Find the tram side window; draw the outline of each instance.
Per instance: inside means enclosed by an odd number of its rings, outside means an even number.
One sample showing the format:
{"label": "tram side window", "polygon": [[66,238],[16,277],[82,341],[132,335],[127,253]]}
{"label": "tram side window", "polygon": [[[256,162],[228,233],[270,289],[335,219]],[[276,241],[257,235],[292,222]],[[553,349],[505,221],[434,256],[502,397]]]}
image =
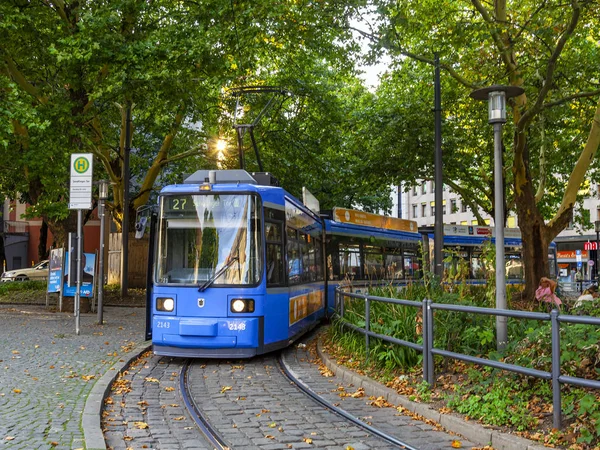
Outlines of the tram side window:
{"label": "tram side window", "polygon": [[506,279],[524,279],[524,273],[523,264],[520,253],[517,251],[508,251],[505,255],[505,261]]}
{"label": "tram side window", "polygon": [[403,279],[404,277],[403,267],[402,260],[402,255],[399,249],[386,249],[385,261],[386,279]]}
{"label": "tram side window", "polygon": [[316,273],[315,274],[315,279],[318,281],[323,281],[325,276],[324,272],[322,252],[322,241],[319,239],[313,238],[314,242],[315,269]]}
{"label": "tram side window", "polygon": [[383,278],[385,273],[384,269],[382,249],[378,247],[368,246],[364,246],[364,256],[365,260],[364,265],[365,277],[370,278],[379,279]]}
{"label": "tram side window", "polygon": [[290,284],[297,284],[301,282],[302,264],[299,242],[298,241],[298,234],[297,230],[287,227],[287,235],[288,239],[287,244],[288,270],[288,276]]}
{"label": "tram side window", "polygon": [[404,255],[404,268],[405,274],[407,279],[413,279],[419,277],[420,265],[419,257],[417,250],[405,250]]}
{"label": "tram side window", "polygon": [[308,235],[302,232],[299,232],[299,238],[301,261],[301,282],[308,282],[313,281],[311,276],[311,272],[313,267],[314,256],[311,251],[310,238]]}
{"label": "tram side window", "polygon": [[278,286],[284,284],[284,265],[283,256],[282,233],[282,225],[278,223],[265,222],[265,227],[267,260],[267,286]]}
{"label": "tram side window", "polygon": [[351,279],[356,279],[360,278],[360,250],[359,245],[340,244],[339,250],[340,272],[340,278],[343,279],[347,277]]}

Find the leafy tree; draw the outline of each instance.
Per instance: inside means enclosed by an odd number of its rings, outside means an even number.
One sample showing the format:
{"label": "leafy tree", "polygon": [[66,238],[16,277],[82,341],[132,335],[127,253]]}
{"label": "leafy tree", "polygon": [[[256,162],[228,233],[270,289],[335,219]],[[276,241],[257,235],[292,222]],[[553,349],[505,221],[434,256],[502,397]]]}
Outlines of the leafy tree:
{"label": "leafy tree", "polygon": [[[66,207],[69,154],[76,152],[92,152],[98,160],[97,177],[107,176],[113,185],[113,200],[109,205],[118,226],[121,222],[124,208],[136,208],[146,203],[157,184],[170,182],[180,173],[217,165],[213,143],[230,112],[221,95],[224,89],[241,85],[276,83],[310,86],[323,77],[308,72],[319,62],[332,73],[352,66],[349,55],[356,47],[348,40],[347,21],[361,2],[337,2],[321,1],[297,3],[235,1],[184,2],[127,0],[80,1],[9,0],[0,4],[0,93],[4,107],[1,111],[0,140],[6,163],[0,172],[1,190],[13,196],[18,193],[32,205],[31,213],[45,218],[58,242],[64,241],[65,231],[73,228],[73,216]],[[132,148],[131,163],[134,182],[130,205],[123,205],[123,161],[127,148]]]}
{"label": "leafy tree", "polygon": [[[490,181],[491,171],[492,134],[484,114],[487,105],[477,105],[467,96],[473,89],[494,84],[506,84],[525,88],[525,93],[508,103],[510,122],[505,128],[507,146],[504,156],[504,174],[507,191],[507,205],[516,207],[523,239],[525,261],[526,295],[531,298],[539,280],[548,270],[548,245],[572,218],[574,206],[588,170],[597,168],[595,157],[600,139],[599,71],[597,61],[600,56],[599,5],[594,1],[575,1],[560,3],[555,1],[510,3],[498,0],[491,6],[478,0],[456,2],[447,0],[419,2],[376,0],[381,20],[379,30],[368,35],[379,48],[385,48],[400,68],[391,75],[408,81],[408,87],[401,86],[396,98],[413,105],[419,102],[410,96],[422,93],[426,65],[433,65],[433,51],[440,55],[450,97],[445,99],[444,147],[449,146],[444,158],[447,179],[455,180],[455,188],[468,200],[493,215],[493,185]],[[424,130],[418,129],[402,148],[402,157],[414,162],[413,169],[421,173],[431,169],[432,145],[421,139]],[[411,125],[417,122],[411,112]]]}

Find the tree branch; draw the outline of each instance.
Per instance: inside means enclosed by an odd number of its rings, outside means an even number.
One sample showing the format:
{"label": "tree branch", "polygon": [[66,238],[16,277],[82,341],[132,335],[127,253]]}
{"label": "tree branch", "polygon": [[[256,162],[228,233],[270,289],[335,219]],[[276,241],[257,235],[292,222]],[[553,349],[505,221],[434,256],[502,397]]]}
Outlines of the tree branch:
{"label": "tree branch", "polygon": [[[446,64],[440,63],[440,68],[449,74],[457,81],[464,86],[472,90],[478,89],[480,86],[476,85],[460,75],[454,68]],[[395,50],[401,54],[410,58],[433,66],[435,63],[434,59],[424,57],[408,51],[398,45],[393,50]],[[349,29],[357,32],[374,42],[380,43],[382,41],[376,36],[354,27],[349,27]],[[392,50],[389,46],[387,50]]]}
{"label": "tree branch", "polygon": [[584,148],[571,174],[560,206],[556,214],[550,222],[548,222],[548,227],[551,229],[559,228],[564,221],[564,214],[570,214],[576,201],[577,194],[584,179],[588,169],[594,159],[600,144],[600,100],[597,106],[588,138]]}
{"label": "tree branch", "polygon": [[543,107],[543,103],[552,85],[556,63],[562,52],[566,43],[576,28],[580,15],[580,7],[577,0],[573,0],[571,4],[573,12],[568,27],[560,37],[554,50],[547,64],[546,73],[542,87],[539,92],[535,104],[523,113],[517,124],[518,131],[522,131],[525,127],[532,119]]}
{"label": "tree branch", "polygon": [[159,164],[161,167],[178,160],[186,158],[190,156],[199,155],[203,149],[199,148],[200,149],[195,149],[183,152],[176,155],[171,156],[170,158],[161,160]]}
{"label": "tree branch", "polygon": [[489,27],[491,36],[499,51],[503,62],[506,66],[510,74],[516,71],[516,65],[510,55],[510,47],[505,44],[500,33],[496,29],[496,19],[490,15],[487,9],[483,6],[479,0],[471,0],[472,3]]}
{"label": "tree branch", "polygon": [[5,53],[4,60],[7,68],[10,75],[14,82],[30,95],[36,99],[39,103],[44,104],[48,103],[48,98],[41,96],[38,88],[28,82],[26,78],[23,74],[18,68],[15,62],[10,55],[6,54]]}
{"label": "tree branch", "polygon": [[466,202],[474,215],[480,224],[486,224],[484,219],[479,212],[477,203],[467,196],[467,191],[455,182],[451,180],[447,180],[444,182],[460,195],[462,200]]}
{"label": "tree branch", "polygon": [[597,91],[582,92],[570,95],[556,101],[550,102],[543,104],[543,109],[549,108],[563,104],[575,99],[582,98],[587,98],[596,96],[600,94],[600,90],[595,90]]}

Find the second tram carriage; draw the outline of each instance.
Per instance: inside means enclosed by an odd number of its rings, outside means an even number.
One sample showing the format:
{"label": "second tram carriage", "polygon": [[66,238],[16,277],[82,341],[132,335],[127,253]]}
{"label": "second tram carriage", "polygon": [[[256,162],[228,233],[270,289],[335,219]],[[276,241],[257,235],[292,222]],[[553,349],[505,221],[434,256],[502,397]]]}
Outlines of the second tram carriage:
{"label": "second tram carriage", "polygon": [[149,286],[147,311],[154,352],[159,355],[205,357],[249,357],[286,346],[318,322],[325,314],[323,227],[321,218],[280,187],[257,183],[259,178],[271,179],[265,174],[251,175],[242,170],[225,171],[199,171],[185,180],[184,184],[165,187],[160,194],[154,246],[154,282]]}
{"label": "second tram carriage", "polygon": [[400,284],[412,280],[419,279],[422,272],[420,250],[421,236],[417,231],[417,225],[414,221],[384,216],[342,208],[334,208],[330,217],[325,219],[327,275],[327,297],[328,311],[332,311],[334,304],[334,292],[341,282],[350,282],[360,284],[375,284],[383,280]]}

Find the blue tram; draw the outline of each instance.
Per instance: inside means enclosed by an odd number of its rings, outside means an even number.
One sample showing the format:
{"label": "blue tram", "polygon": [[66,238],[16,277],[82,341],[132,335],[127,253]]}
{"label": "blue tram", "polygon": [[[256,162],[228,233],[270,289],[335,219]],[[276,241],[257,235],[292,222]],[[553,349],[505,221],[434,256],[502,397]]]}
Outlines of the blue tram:
{"label": "blue tram", "polygon": [[417,230],[416,222],[408,220],[384,216],[342,208],[334,208],[329,218],[325,219],[327,268],[327,294],[328,312],[334,309],[334,292],[340,283],[351,282],[360,285],[372,285],[382,281],[399,284],[422,277],[421,258],[420,248],[422,240],[421,234]]}
{"label": "blue tram", "polygon": [[189,176],[182,185],[167,186],[160,192],[158,213],[151,228],[152,281],[148,283],[147,300],[147,336],[151,335],[154,353],[159,355],[224,358],[229,357],[249,357],[287,346],[319,321],[325,314],[324,228],[322,220],[298,200],[274,183],[268,174],[250,174],[242,170],[203,171]]}

